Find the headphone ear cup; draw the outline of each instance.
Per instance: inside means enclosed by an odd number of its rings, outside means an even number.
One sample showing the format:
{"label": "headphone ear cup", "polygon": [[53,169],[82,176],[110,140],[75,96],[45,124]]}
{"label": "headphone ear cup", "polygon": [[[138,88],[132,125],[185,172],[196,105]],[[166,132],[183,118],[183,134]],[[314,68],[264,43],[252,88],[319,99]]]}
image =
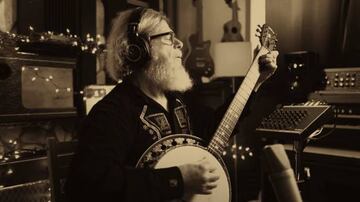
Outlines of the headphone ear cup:
{"label": "headphone ear cup", "polygon": [[150,49],[148,39],[147,41],[146,37],[139,35],[141,36],[135,36],[133,37],[129,40],[130,42],[127,48],[127,58],[129,62],[140,65],[142,64],[149,59],[150,59]]}
{"label": "headphone ear cup", "polygon": [[147,36],[147,35],[140,34],[139,39],[141,42],[139,43],[143,44],[141,46],[143,50],[143,56],[142,54],[144,62],[150,60],[151,56],[150,47],[150,42]]}
{"label": "headphone ear cup", "polygon": [[142,49],[139,45],[133,38],[131,41],[132,42],[128,44],[126,57],[128,61],[132,63],[136,63],[141,59],[142,55]]}

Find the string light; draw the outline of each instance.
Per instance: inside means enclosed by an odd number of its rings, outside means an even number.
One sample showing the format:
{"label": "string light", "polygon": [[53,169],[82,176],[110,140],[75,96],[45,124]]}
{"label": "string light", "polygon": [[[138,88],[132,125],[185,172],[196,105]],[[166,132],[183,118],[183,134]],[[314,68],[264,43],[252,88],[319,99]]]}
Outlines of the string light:
{"label": "string light", "polygon": [[[231,155],[231,158],[235,160],[239,157],[237,156],[239,156],[241,160],[245,160],[248,157],[253,157],[254,155],[254,153],[252,152],[250,147],[245,147],[242,145],[237,146],[236,144],[233,144],[230,149],[231,150],[230,152],[224,151],[222,153],[223,156]],[[236,150],[237,149],[239,150]]]}
{"label": "string light", "polygon": [[52,85],[55,89],[55,93],[59,93],[61,91],[68,92],[68,93],[72,92],[72,88],[68,87],[61,87],[57,84],[54,81],[54,77],[52,75],[46,76],[44,76],[40,75],[38,67],[30,68],[26,68],[24,65],[21,69],[22,71],[31,70],[32,70],[33,76],[31,79],[32,82],[36,82],[37,79],[43,80],[47,82]]}
{"label": "string light", "polygon": [[95,38],[88,33],[85,40],[82,39],[75,34],[71,34],[70,29],[66,28],[66,34],[62,33],[57,34],[52,31],[42,32],[43,33],[38,33],[34,31],[34,27],[29,26],[29,32],[30,32],[29,36],[22,35],[18,35],[14,33],[6,32],[0,32],[0,51],[17,52],[21,48],[17,47],[23,43],[38,43],[36,42],[46,43],[66,45],[73,47],[79,47],[78,51],[87,52],[93,54],[102,54],[105,50],[105,44],[101,40],[102,36],[97,34]]}
{"label": "string light", "polygon": [[10,168],[6,171],[7,176],[8,175],[14,174],[13,173],[14,171]]}

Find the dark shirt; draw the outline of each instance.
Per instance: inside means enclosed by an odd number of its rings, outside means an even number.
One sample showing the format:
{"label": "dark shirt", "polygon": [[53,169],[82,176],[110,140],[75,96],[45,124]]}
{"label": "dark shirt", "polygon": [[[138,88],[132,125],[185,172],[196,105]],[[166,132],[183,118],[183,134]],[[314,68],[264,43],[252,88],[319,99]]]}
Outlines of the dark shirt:
{"label": "dark shirt", "polygon": [[85,120],[79,133],[79,146],[70,171],[66,186],[67,197],[72,201],[154,201],[158,202],[181,197],[183,193],[183,183],[180,170],[176,167],[157,169],[136,168],[137,161],[149,146],[161,138],[171,134],[179,133],[196,135],[201,138],[207,143],[216,128],[214,111],[209,108],[191,103],[187,104],[177,93],[167,93],[169,110],[167,111],[159,104],[147,96],[137,87],[125,80],[123,83],[119,84],[106,96],[94,106]]}

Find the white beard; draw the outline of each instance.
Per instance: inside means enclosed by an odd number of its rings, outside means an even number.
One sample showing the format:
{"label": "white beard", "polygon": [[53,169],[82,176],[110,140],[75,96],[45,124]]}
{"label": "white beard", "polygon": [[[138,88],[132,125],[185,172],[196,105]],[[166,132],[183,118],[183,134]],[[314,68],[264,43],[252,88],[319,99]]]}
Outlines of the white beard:
{"label": "white beard", "polygon": [[194,85],[189,75],[184,66],[180,63],[172,62],[168,59],[157,58],[156,60],[152,60],[150,65],[145,71],[145,75],[149,81],[150,81],[158,88],[164,91],[175,91],[184,92],[190,89]]}

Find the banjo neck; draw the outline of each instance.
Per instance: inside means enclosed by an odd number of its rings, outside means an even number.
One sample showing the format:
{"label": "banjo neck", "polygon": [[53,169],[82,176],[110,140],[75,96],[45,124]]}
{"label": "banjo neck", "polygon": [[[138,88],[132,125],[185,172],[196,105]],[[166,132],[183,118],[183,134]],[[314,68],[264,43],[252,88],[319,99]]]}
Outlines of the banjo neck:
{"label": "banjo neck", "polygon": [[235,127],[252,92],[256,85],[258,79],[260,75],[259,69],[258,58],[269,50],[265,49],[267,48],[261,47],[261,48],[257,55],[253,61],[243,81],[235,95],[232,101],[220,123],[213,137],[209,143],[208,148],[209,151],[218,155],[221,156],[225,150],[227,146],[230,137]]}

